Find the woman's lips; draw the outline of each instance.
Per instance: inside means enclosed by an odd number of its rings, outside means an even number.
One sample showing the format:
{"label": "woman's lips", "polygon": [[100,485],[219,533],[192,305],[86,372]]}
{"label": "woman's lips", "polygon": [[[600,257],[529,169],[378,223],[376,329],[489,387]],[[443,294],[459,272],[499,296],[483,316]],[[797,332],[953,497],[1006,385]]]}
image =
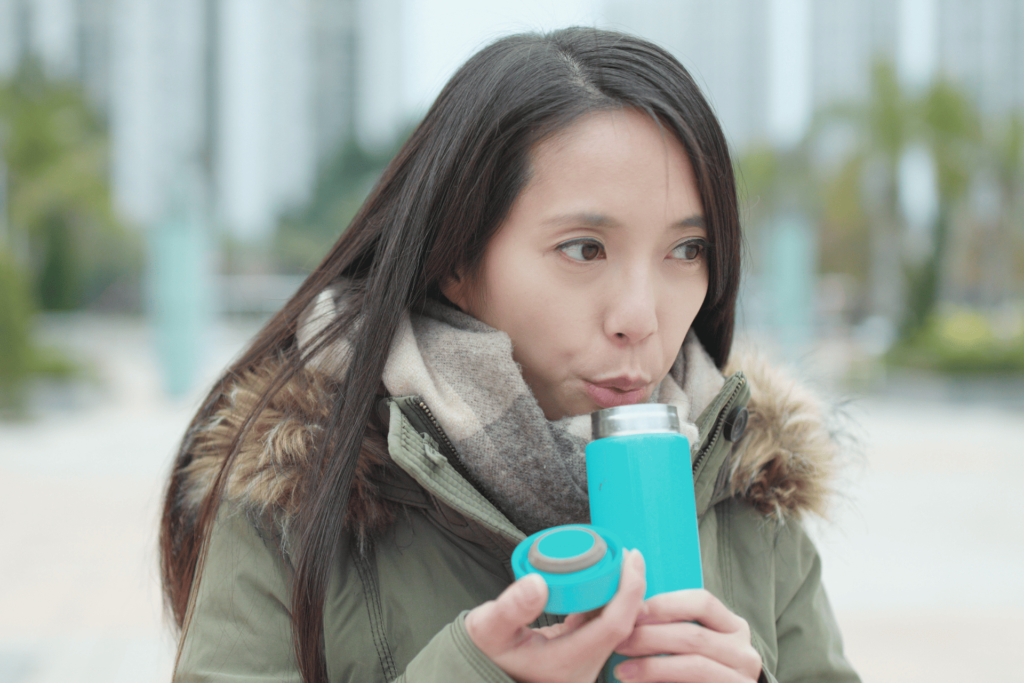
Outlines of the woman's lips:
{"label": "woman's lips", "polygon": [[590,398],[602,408],[609,408],[624,405],[631,405],[645,401],[649,385],[644,385],[638,388],[627,390],[619,389],[614,387],[598,385],[590,382],[584,382],[585,388]]}

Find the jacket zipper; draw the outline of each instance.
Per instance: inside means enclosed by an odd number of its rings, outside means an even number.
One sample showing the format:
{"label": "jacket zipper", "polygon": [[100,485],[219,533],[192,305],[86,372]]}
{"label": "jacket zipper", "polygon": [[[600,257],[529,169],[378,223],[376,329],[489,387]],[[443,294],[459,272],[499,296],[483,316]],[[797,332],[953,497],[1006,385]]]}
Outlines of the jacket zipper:
{"label": "jacket zipper", "polygon": [[[497,508],[496,503],[475,478],[469,472],[458,456],[454,446],[426,403],[422,400],[417,398],[416,405],[427,419],[431,428],[432,436],[442,448],[442,454],[459,475],[469,483],[490,503]],[[716,418],[711,438],[706,445],[700,452],[692,467],[694,475],[707,455],[712,451],[719,438],[724,427],[726,413],[745,383],[745,379],[737,383]]]}
{"label": "jacket zipper", "polygon": [[728,410],[745,383],[745,378],[736,384],[722,408],[717,415],[712,434],[704,448],[698,453],[698,457],[693,464],[692,470],[695,475],[698,468],[708,454],[712,451],[718,440],[724,427],[725,420]]}
{"label": "jacket zipper", "polygon": [[432,435],[437,442],[445,446],[452,455],[456,453],[455,448],[425,402],[421,400],[417,399],[417,404],[434,428]]}
{"label": "jacket zipper", "polygon": [[458,456],[455,448],[425,402],[417,397],[416,404],[433,428],[431,435],[441,448],[443,454],[450,465],[455,469],[457,473],[478,491],[491,505],[500,510],[493,499],[470,473]]}

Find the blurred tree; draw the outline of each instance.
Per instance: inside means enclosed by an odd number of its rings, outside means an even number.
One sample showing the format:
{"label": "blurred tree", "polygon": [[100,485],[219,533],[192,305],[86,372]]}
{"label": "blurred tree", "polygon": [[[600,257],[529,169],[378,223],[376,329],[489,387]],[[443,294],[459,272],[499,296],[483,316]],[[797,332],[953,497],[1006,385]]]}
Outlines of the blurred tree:
{"label": "blurred tree", "polygon": [[0,245],[0,415],[19,412],[24,403],[26,381],[32,369],[33,351],[31,332],[31,318],[32,314],[31,297],[25,276],[10,252]]}
{"label": "blurred tree", "polygon": [[137,289],[141,271],[141,250],[138,238],[123,228],[113,210],[107,175],[107,142],[103,125],[88,106],[78,85],[48,80],[37,61],[25,59],[11,79],[0,82],[0,161],[4,184],[0,246],[0,415],[18,414],[24,410],[29,379],[36,375],[68,377],[80,370],[58,350],[41,348],[33,341],[32,320],[36,310],[71,310],[94,302],[112,283],[129,281]]}
{"label": "blurred tree", "polygon": [[849,277],[859,290],[856,317],[861,317],[865,311],[862,293],[869,289],[871,270],[870,246],[871,222],[865,208],[861,189],[863,157],[842,164],[832,173],[821,175],[822,210],[821,217],[821,268],[824,273],[840,273]]}
{"label": "blurred tree", "polygon": [[998,304],[1013,291],[1015,284],[1015,274],[1024,274],[1024,116],[1019,110],[987,129],[985,137],[985,162],[994,177],[997,203],[994,219],[995,235],[983,259],[991,265],[983,271],[988,281],[987,289],[994,294],[991,304]]}
{"label": "blurred tree", "polygon": [[836,105],[819,112],[810,130],[811,137],[819,134],[829,126],[838,123],[849,125],[856,131],[858,142],[837,176],[829,185],[829,198],[840,203],[846,214],[833,211],[829,214],[835,224],[854,226],[864,223],[868,230],[868,264],[867,280],[870,312],[895,321],[901,316],[903,280],[898,246],[902,240],[902,223],[898,202],[898,172],[901,155],[913,135],[917,118],[914,105],[900,89],[894,68],[887,62],[877,62],[873,68],[869,98],[861,103]]}
{"label": "blurred tree", "polygon": [[28,268],[36,299],[43,310],[70,310],[95,301],[113,282],[128,280],[138,283],[142,262],[139,238],[125,229],[113,210],[108,174],[108,144],[103,124],[89,107],[78,85],[48,79],[36,60],[25,59],[11,80],[0,84],[0,146],[7,169],[9,226],[12,242],[27,245]]}
{"label": "blurred tree", "polygon": [[[939,80],[918,97],[902,89],[892,64],[882,61],[874,65],[869,96],[865,102],[831,107],[819,113],[809,135],[814,136],[836,122],[852,126],[859,140],[838,174],[828,183],[826,216],[834,222],[854,226],[866,225],[869,235],[868,266],[869,310],[898,324],[900,340],[909,341],[922,329],[935,307],[954,209],[963,199],[976,164],[980,133],[979,116],[965,94],[947,82]],[[907,222],[900,208],[900,165],[906,151],[916,144],[924,147],[935,163],[938,204],[928,243],[921,258],[915,258],[907,251]]]}
{"label": "blurred tree", "polygon": [[38,270],[37,282],[39,302],[48,310],[71,310],[77,307],[81,293],[79,286],[80,275],[74,252],[73,236],[67,222],[58,211],[46,216],[40,223],[41,239],[44,251]]}
{"label": "blurred tree", "polygon": [[964,199],[971,179],[978,166],[978,153],[981,141],[980,119],[975,108],[966,95],[946,81],[939,80],[928,91],[918,106],[923,125],[921,132],[936,164],[937,176],[938,204],[930,250],[921,262],[905,261],[908,278],[908,304],[901,326],[901,340],[910,341],[923,331],[935,309],[938,298],[941,270],[944,264],[951,226],[956,206]]}
{"label": "blurred tree", "polygon": [[809,142],[805,141],[788,149],[780,149],[764,144],[754,146],[738,157],[735,166],[738,190],[741,206],[741,218],[747,233],[755,238],[781,214],[789,212],[798,213],[816,218],[821,211],[820,182],[812,167],[807,146]]}
{"label": "blurred tree", "polygon": [[352,220],[369,191],[391,159],[412,131],[411,127],[397,136],[394,146],[381,152],[369,152],[350,138],[333,159],[319,173],[315,190],[310,201],[306,206],[283,217],[274,238],[273,252],[277,268],[286,273],[308,273],[325,257],[329,248]]}

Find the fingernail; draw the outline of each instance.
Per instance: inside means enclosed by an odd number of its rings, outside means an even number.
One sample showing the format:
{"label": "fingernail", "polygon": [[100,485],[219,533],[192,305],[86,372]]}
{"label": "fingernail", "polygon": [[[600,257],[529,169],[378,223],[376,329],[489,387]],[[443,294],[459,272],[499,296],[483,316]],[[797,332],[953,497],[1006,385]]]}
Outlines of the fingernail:
{"label": "fingernail", "polygon": [[523,578],[521,589],[521,594],[524,599],[532,602],[540,599],[543,590],[542,586],[546,585],[544,579],[537,574],[532,573]]}
{"label": "fingernail", "polygon": [[639,664],[630,660],[620,664],[614,668],[614,673],[615,677],[622,681],[630,681],[638,672]]}
{"label": "fingernail", "polygon": [[634,549],[631,553],[631,557],[630,559],[635,569],[641,574],[645,574],[645,561],[640,549]]}

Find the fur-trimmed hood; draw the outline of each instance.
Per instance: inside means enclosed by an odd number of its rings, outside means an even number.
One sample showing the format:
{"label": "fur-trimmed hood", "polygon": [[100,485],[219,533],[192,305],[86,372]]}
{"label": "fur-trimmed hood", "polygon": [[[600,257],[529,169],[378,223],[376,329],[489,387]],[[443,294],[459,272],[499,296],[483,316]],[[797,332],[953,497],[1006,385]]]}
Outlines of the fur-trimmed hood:
{"label": "fur-trimmed hood", "polygon": [[[828,427],[820,401],[807,389],[755,354],[734,354],[725,368],[726,376],[742,370],[750,387],[748,426],[719,475],[721,486],[718,497],[739,496],[765,515],[781,521],[811,513],[824,516],[835,472],[838,449]],[[272,516],[284,529],[296,514],[316,474],[312,457],[328,423],[339,387],[336,381],[319,372],[307,370],[298,374],[273,396],[246,433],[224,489],[225,498],[255,514]],[[194,514],[209,491],[239,431],[283,366],[279,363],[271,363],[238,377],[220,396],[211,419],[197,426],[186,438],[191,457],[185,471],[185,484],[180,503],[186,515]],[[413,498],[383,494],[383,490],[408,489],[410,480],[391,460],[387,452],[386,427],[374,416],[365,436],[348,507],[348,524],[362,536],[387,529],[400,503]]]}

